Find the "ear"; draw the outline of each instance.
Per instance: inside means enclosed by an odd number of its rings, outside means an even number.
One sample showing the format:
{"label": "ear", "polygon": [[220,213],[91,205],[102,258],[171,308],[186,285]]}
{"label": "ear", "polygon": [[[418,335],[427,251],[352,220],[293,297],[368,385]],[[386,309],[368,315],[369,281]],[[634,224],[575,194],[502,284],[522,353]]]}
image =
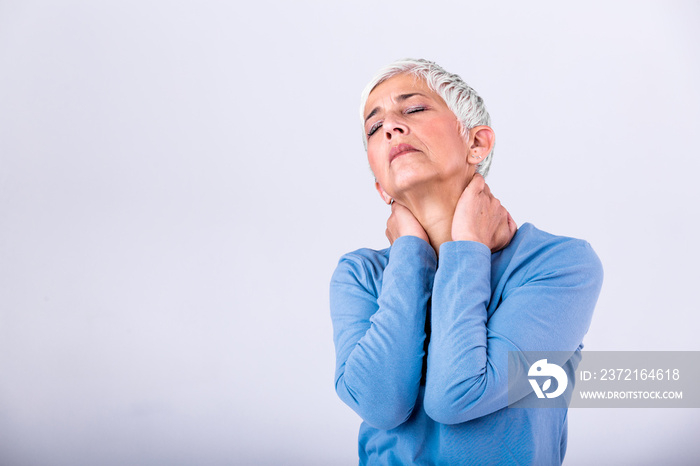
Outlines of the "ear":
{"label": "ear", "polygon": [[473,127],[469,132],[468,143],[469,156],[468,157],[468,163],[476,165],[482,162],[489,154],[493,148],[495,143],[495,134],[492,128],[484,125]]}
{"label": "ear", "polygon": [[375,187],[379,194],[386,204],[390,204],[392,200],[392,197],[387,193],[386,193],[378,182],[379,181],[375,181]]}

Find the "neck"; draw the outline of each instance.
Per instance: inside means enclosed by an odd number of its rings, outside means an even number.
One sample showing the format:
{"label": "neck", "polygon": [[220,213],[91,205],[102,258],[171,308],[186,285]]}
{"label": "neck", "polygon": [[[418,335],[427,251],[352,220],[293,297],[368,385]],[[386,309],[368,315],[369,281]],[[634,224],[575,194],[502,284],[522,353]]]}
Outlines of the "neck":
{"label": "neck", "polygon": [[452,240],[452,222],[456,205],[467,184],[463,183],[452,185],[441,183],[440,185],[406,194],[404,203],[414,215],[428,235],[431,245],[435,251],[439,255],[440,246],[444,243]]}

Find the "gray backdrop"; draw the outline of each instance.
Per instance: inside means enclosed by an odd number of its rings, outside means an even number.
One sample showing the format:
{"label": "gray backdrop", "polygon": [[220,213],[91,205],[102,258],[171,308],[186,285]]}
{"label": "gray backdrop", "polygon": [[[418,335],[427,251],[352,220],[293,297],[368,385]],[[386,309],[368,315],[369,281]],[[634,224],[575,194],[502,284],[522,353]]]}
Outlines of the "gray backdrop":
{"label": "gray backdrop", "polygon": [[[698,160],[697,135],[700,118],[700,5],[696,2],[511,2],[416,2],[30,1],[0,1],[0,465],[354,464],[359,418],[336,398],[333,387],[334,359],[327,284],[340,254],[361,247],[386,248],[384,232],[388,209],[375,193],[361,142],[358,108],[360,90],[381,65],[405,56],[430,58],[462,76],[485,97],[499,142],[488,183],[518,223],[529,221],[545,231],[588,239],[605,264],[605,283],[585,345],[588,350],[699,350],[697,291]],[[700,458],[698,409],[571,409],[568,464],[684,464]]]}

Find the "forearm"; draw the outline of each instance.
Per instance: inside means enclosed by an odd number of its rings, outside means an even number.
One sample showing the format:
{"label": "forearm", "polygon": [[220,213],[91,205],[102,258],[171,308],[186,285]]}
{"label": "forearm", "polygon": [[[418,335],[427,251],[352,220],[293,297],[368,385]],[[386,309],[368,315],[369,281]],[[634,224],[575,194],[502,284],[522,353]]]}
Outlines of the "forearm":
{"label": "forearm", "polygon": [[431,312],[431,338],[428,353],[428,366],[425,401],[426,412],[437,421],[448,424],[463,420],[457,414],[470,411],[487,390],[493,375],[488,367],[487,310],[491,295],[491,254],[488,247],[480,243],[468,241],[443,243],[441,250],[440,265],[434,282]]}
{"label": "forearm", "polygon": [[438,422],[449,424],[468,421],[508,406],[508,351],[556,351],[561,360],[550,361],[562,365],[576,351],[588,329],[602,281],[602,269],[598,258],[586,242],[575,240],[557,239],[557,243],[524,246],[522,255],[517,251],[509,251],[507,270],[492,278],[491,254],[485,246],[470,242],[445,243],[441,249],[440,266],[435,278],[432,296],[432,330],[428,358],[425,405],[427,413]]}
{"label": "forearm", "polygon": [[342,272],[336,271],[331,289],[331,307],[334,326],[337,358],[336,389],[339,397],[371,425],[384,429],[396,427],[409,417],[417,398],[424,354],[425,324],[427,302],[430,296],[436,264],[434,252],[426,242],[413,236],[398,239],[393,245],[388,263],[383,273],[376,298],[367,291],[349,284],[353,281],[343,277]]}

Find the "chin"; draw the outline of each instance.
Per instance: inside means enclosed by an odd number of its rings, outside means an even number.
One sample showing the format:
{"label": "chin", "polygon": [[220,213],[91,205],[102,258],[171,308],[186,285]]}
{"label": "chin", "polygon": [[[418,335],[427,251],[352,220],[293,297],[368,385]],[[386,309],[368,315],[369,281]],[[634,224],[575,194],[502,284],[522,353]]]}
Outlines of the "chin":
{"label": "chin", "polygon": [[397,193],[409,191],[420,188],[435,182],[439,182],[439,178],[436,174],[428,172],[424,169],[409,169],[403,170],[394,177],[393,184]]}

